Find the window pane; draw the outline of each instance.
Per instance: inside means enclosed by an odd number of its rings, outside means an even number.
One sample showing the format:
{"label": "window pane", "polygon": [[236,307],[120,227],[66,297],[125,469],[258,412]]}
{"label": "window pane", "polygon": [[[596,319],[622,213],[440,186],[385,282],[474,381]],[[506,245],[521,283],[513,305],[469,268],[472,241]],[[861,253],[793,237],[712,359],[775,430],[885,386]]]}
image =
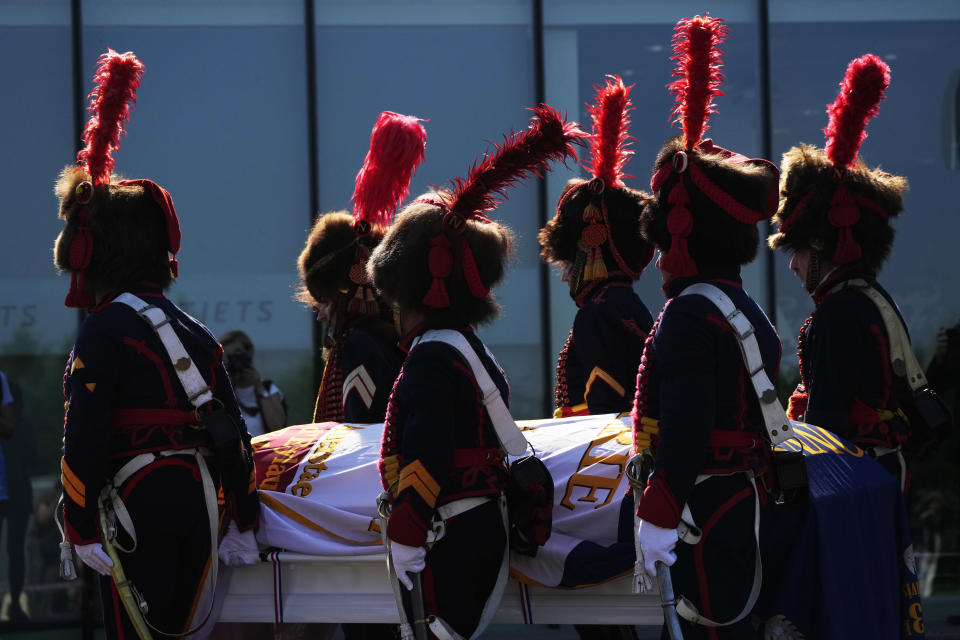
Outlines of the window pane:
{"label": "window pane", "polygon": [[[0,593],[8,593],[12,583],[24,578],[21,601],[34,621],[79,620],[79,583],[62,583],[57,576],[59,535],[51,517],[59,492],[59,456],[63,417],[62,380],[64,365],[77,328],[77,311],[62,306],[69,280],[57,277],[52,261],[52,244],[62,225],[57,216],[57,203],[51,189],[60,169],[74,161],[74,119],[70,57],[70,3],[39,1],[35,2],[7,2],[0,6],[0,59],[6,61],[4,76],[5,89],[0,95],[0,118],[4,123],[4,151],[0,160],[4,188],[3,225],[0,239],[0,367],[11,387],[15,420],[15,435],[0,442],[6,463],[8,495],[0,568]],[[32,514],[34,522],[25,538],[24,575],[17,576],[6,550],[12,532],[23,540]]]}
{"label": "window pane", "polygon": [[110,47],[119,51],[134,50],[146,68],[125,139],[117,157],[117,170],[128,177],[150,177],[168,189],[174,197],[183,234],[179,279],[167,295],[219,336],[235,328],[248,333],[256,348],[254,364],[264,377],[273,380],[287,397],[291,423],[308,422],[313,407],[311,318],[293,298],[297,278],[294,266],[310,219],[306,129],[305,53],[302,3],[296,0],[280,0],[264,5],[242,2],[205,2],[173,5],[147,2],[87,3],[84,8],[84,80],[89,83],[97,56]]}
{"label": "window pane", "polygon": [[[635,154],[623,170],[632,177],[624,181],[632,188],[648,191],[652,165],[663,143],[682,132],[670,122],[674,101],[667,89],[674,66],[671,41],[676,20],[703,12],[701,4],[669,2],[623,3],[606,1],[592,3],[587,11],[581,3],[565,0],[545,3],[545,48],[547,101],[567,111],[589,130],[590,120],[585,104],[594,100],[596,85],[602,85],[606,74],[620,75],[626,84],[633,84],[630,135],[635,138],[632,147]],[[720,145],[754,157],[761,153],[760,106],[758,95],[758,32],[754,11],[740,3],[728,3],[709,12],[725,19],[731,31],[722,48],[724,55],[724,95],[716,98],[717,113],[711,116],[707,135]],[[577,312],[565,284],[556,275],[551,281],[552,352],[560,352]],[[655,318],[665,302],[660,274],[651,262],[634,287]],[[761,304],[765,304],[764,250],[762,246],[755,261],[742,270],[745,286]],[[549,177],[550,216],[567,178],[587,176],[586,170],[576,166],[576,171],[555,173]]]}
{"label": "window pane", "polygon": [[[530,12],[528,1],[506,1],[486,4],[429,2],[394,6],[367,2],[317,4],[317,62],[320,204],[321,212],[349,208],[356,174],[368,149],[370,132],[379,112],[389,110],[428,118],[426,158],[412,182],[411,198],[425,192],[431,184],[444,187],[452,177],[466,176],[471,164],[508,130],[526,128],[530,114],[524,108],[533,105],[532,45],[528,23]],[[481,329],[481,336],[495,354],[511,380],[511,408],[518,417],[542,417],[541,345],[537,275],[537,217],[535,180],[529,180],[510,191],[508,200],[499,207],[494,217],[512,227],[518,236],[517,259],[495,292],[504,310],[499,319]]]}

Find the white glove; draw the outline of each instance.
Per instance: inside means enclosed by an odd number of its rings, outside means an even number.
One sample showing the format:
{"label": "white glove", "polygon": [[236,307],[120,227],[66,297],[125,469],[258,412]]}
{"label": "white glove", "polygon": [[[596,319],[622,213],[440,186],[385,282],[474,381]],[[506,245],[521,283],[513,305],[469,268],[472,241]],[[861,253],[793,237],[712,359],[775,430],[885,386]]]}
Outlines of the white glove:
{"label": "white glove", "polygon": [[413,584],[407,573],[419,573],[425,569],[425,563],[426,549],[423,547],[412,547],[391,541],[391,554],[395,571],[399,580],[408,590],[412,590]]}
{"label": "white glove", "polygon": [[236,523],[232,520],[228,523],[228,528],[218,547],[218,555],[222,563],[231,567],[235,567],[255,564],[259,559],[259,548],[253,530],[240,532]]}
{"label": "white glove", "polygon": [[83,545],[76,545],[74,548],[78,556],[83,562],[87,566],[104,576],[109,576],[111,567],[113,567],[113,562],[109,556],[105,553],[100,543],[95,543],[97,542]]}
{"label": "white glove", "polygon": [[675,562],[677,557],[674,550],[679,537],[676,529],[663,528],[646,521],[641,520],[636,535],[642,551],[644,569],[651,578],[656,578],[656,570],[655,563],[659,561],[671,567]]}

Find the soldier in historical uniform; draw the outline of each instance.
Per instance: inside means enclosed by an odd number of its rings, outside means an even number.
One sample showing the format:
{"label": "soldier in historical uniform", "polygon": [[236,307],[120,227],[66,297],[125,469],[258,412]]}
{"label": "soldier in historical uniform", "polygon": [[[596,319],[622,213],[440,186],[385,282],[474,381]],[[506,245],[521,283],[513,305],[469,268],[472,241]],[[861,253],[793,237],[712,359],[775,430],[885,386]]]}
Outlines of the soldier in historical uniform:
{"label": "soldier in historical uniform", "polygon": [[[389,400],[379,465],[383,485],[392,495],[386,531],[408,621],[418,623],[410,590],[415,581],[422,581],[422,589],[412,591],[422,601],[431,638],[471,638],[481,633],[498,605],[508,566],[506,518],[502,496],[506,480],[504,454],[480,385],[489,378],[492,394],[507,402],[509,388],[503,372],[473,330],[477,325],[495,318],[498,308],[490,288],[501,280],[514,243],[511,231],[483,215],[497,205],[493,193],[501,192],[527,172],[543,170],[548,160],[573,154],[571,142],[583,134],[548,107],[540,106],[528,130],[511,137],[492,154],[474,166],[468,179],[454,181],[452,189],[423,195],[402,211],[388,234],[372,254],[369,267],[375,286],[399,311],[403,335],[400,346],[408,353]],[[442,339],[458,341],[458,348]]]}
{"label": "soldier in historical uniform", "polygon": [[[653,247],[640,236],[639,217],[650,196],[623,184],[623,169],[633,152],[627,149],[631,89],[619,77],[609,76],[604,86],[598,87],[595,103],[587,107],[594,125],[590,143],[591,159],[586,165],[593,179],[570,179],[558,202],[555,215],[539,233],[542,259],[558,266],[578,309],[574,322],[557,362],[554,417],[626,412],[632,407],[637,370],[652,322],[651,314],[632,287],[653,256]],[[631,638],[636,636],[631,626],[576,625],[580,638]],[[632,527],[632,499],[628,497],[623,503],[621,535],[629,543]]]}
{"label": "soldier in historical uniform", "polygon": [[815,310],[805,322],[799,336],[801,382],[790,400],[788,416],[831,430],[867,450],[896,477],[905,479],[905,467],[900,449],[911,433],[904,402],[911,392],[902,377],[891,369],[890,338],[877,305],[861,291],[867,287],[879,293],[900,316],[894,301],[876,280],[878,271],[890,252],[895,232],[889,221],[901,212],[907,179],[867,166],[857,157],[867,119],[875,114],[889,81],[889,66],[871,53],[851,62],[836,101],[827,108],[830,115],[825,149],[803,144],[792,148],[783,156],[778,232],[769,238],[769,246],[791,252],[790,266],[814,300]]}
{"label": "soldier in historical uniform", "polygon": [[367,273],[367,259],[387,230],[397,206],[409,194],[409,184],[417,166],[424,158],[426,132],[419,118],[383,111],[372,131],[370,148],[356,180],[353,215],[345,211],[327,212],[318,218],[310,232],[298,260],[301,283],[299,299],[316,310],[318,321],[324,323],[325,366],[314,412],[313,422],[329,421],[365,423],[383,423],[390,389],[399,372],[403,356],[396,345],[399,338],[391,310],[375,291]]}
{"label": "soldier in historical uniform", "polygon": [[[258,558],[254,535],[258,514],[249,442],[222,359],[222,349],[209,331],[163,296],[176,274],[180,229],[170,193],[149,179],[122,180],[112,173],[116,150],[144,67],[132,53],[109,52],[100,58],[91,105],[91,118],[82,137],[88,146],[78,154],[79,166],[65,167],[55,186],[65,224],[54,249],[55,265],[72,275],[66,306],[89,309],[70,355],[63,387],[67,399],[62,466],[65,535],[85,564],[104,576],[100,581],[105,624],[108,638],[143,637],[148,628],[176,636],[202,624],[210,607],[218,551],[227,564],[250,563]],[[128,612],[142,602],[146,608],[138,619]]]}
{"label": "soldier in historical uniform", "polygon": [[556,417],[623,412],[631,408],[643,345],[652,324],[651,314],[631,286],[652,258],[653,248],[640,235],[639,216],[649,196],[624,185],[622,170],[632,152],[627,150],[631,86],[626,88],[620,78],[611,76],[603,87],[598,87],[596,102],[588,108],[594,123],[590,146],[592,159],[589,168],[594,177],[590,180],[573,179],[567,185],[558,203],[555,216],[540,232],[541,258],[560,267],[578,309],[571,331],[559,358],[556,385]]}
{"label": "soldier in historical uniform", "polygon": [[[652,469],[637,507],[639,543],[646,581],[656,574],[658,560],[672,567],[674,589],[703,617],[725,626],[715,629],[683,620],[684,638],[754,638],[750,617],[756,601],[758,536],[755,524],[772,505],[769,447],[760,405],[742,358],[739,342],[725,316],[703,295],[681,295],[691,284],[708,283],[723,292],[752,324],[766,377],[776,380],[781,344],[773,326],[742,285],[740,267],[754,259],[760,239],[756,224],[771,217],[776,207],[777,169],[767,160],[750,159],[701,138],[721,82],[719,45],[728,31],[721,19],[700,16],[677,23],[674,40],[679,79],[669,86],[677,101],[675,112],[684,134],[666,142],[656,158],[651,186],[655,199],[640,216],[643,235],[661,251],[656,264],[663,276],[667,301],[647,341],[638,377],[634,411],[635,449],[652,455]],[[690,535],[678,544],[678,528],[683,521]]]}
{"label": "soldier in historical uniform", "polygon": [[[404,354],[397,346],[399,337],[391,309],[374,289],[367,272],[367,260],[388,229],[396,208],[408,195],[410,182],[417,165],[423,161],[427,134],[419,118],[383,111],[372,131],[370,148],[356,179],[353,215],[345,211],[328,212],[319,217],[310,232],[298,260],[301,283],[298,299],[316,309],[318,321],[323,323],[324,370],[314,410],[313,422],[382,423],[385,419],[388,396],[399,373]],[[343,632],[347,640],[372,640],[376,638],[394,638],[395,625],[343,624]]]}

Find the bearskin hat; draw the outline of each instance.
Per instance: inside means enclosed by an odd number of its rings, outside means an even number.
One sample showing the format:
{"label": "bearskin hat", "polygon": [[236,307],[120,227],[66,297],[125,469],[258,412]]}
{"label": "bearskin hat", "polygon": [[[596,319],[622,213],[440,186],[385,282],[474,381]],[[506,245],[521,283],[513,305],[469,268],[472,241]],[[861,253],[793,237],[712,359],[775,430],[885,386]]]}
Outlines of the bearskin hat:
{"label": "bearskin hat", "polygon": [[713,96],[720,95],[722,55],[719,48],[728,31],[722,19],[697,16],[679,21],[675,28],[674,39],[675,81],[668,85],[676,100],[674,117],[682,126],[683,134],[668,141],[658,153],[650,186],[655,195],[641,214],[641,231],[646,238],[664,252],[660,268],[675,276],[691,276],[702,270],[746,264],[755,257],[759,239],[756,223],[770,217],[776,208],[778,171],[772,163],[761,159],[751,159],[713,144],[712,140],[703,138],[709,114],[714,113]]}
{"label": "bearskin hat", "polygon": [[119,147],[144,67],[132,52],[122,54],[110,50],[99,57],[94,88],[90,95],[89,119],[82,137],[87,146],[78,153],[79,166],[68,166],[61,173],[55,185],[55,193],[59,200],[59,215],[66,225],[57,238],[54,250],[54,261],[58,269],[72,273],[71,287],[65,303],[69,307],[87,307],[93,303],[93,290],[114,291],[129,289],[143,282],[150,282],[166,288],[177,275],[178,265],[175,257],[180,245],[179,222],[169,192],[147,179],[123,180],[113,173],[115,161],[112,155]]}
{"label": "bearskin hat", "polygon": [[550,160],[575,157],[573,142],[586,135],[573,123],[568,123],[552,108],[542,105],[532,109],[534,113],[529,129],[509,136],[489,155],[474,165],[466,179],[454,179],[450,188],[427,193],[405,208],[370,258],[369,271],[375,286],[387,299],[402,309],[413,310],[423,315],[432,327],[473,326],[493,319],[499,311],[491,290],[503,277],[507,260],[513,251],[513,233],[484,214],[498,206],[497,194],[504,196],[506,189],[528,174],[545,171]]}
{"label": "bearskin hat", "polygon": [[372,250],[380,241],[397,207],[408,195],[410,182],[425,154],[426,132],[419,118],[387,111],[380,114],[371,134],[370,148],[356,179],[353,214],[343,211],[329,212],[319,217],[312,227],[298,261],[301,284],[297,298],[306,304],[316,306],[336,300],[341,296],[348,298],[347,315],[377,315],[381,310],[367,275],[366,263]]}
{"label": "bearskin hat", "polygon": [[345,294],[358,285],[350,281],[350,269],[357,261],[357,252],[367,251],[367,256],[383,237],[382,229],[372,229],[361,237],[355,230],[356,219],[346,210],[325,213],[318,218],[311,229],[297,263],[301,278],[301,287],[298,293],[298,299],[307,305],[318,306],[333,300],[338,294]]}
{"label": "bearskin hat", "polygon": [[770,248],[796,251],[813,248],[835,264],[855,266],[871,272],[877,271],[888,256],[895,234],[888,220],[902,212],[907,180],[876,168],[870,169],[856,155],[865,136],[866,121],[878,113],[878,106],[889,83],[890,69],[878,56],[867,54],[849,63],[837,100],[828,107],[830,121],[825,131],[827,142],[825,150],[805,144],[793,147],[784,154],[781,166],[780,207],[775,218],[779,225],[778,232],[768,238]]}
{"label": "bearskin hat", "polygon": [[[490,289],[502,280],[508,259],[513,253],[514,238],[510,229],[494,222],[468,219],[460,234],[447,229],[444,219],[447,211],[427,194],[404,209],[398,216],[388,235],[371,256],[370,267],[375,286],[390,301],[403,309],[413,309],[427,316],[435,326],[450,326],[479,325],[492,319],[499,313],[499,307]],[[432,307],[423,301],[435,279],[428,265],[435,248],[444,246],[450,255],[451,267],[443,285],[450,302],[442,307]],[[475,265],[474,278],[486,292],[482,295],[474,295],[465,268],[452,269],[453,264],[462,265],[468,252]]]}
{"label": "bearskin hat", "polygon": [[650,195],[624,186],[622,169],[633,152],[626,148],[630,140],[628,135],[631,87],[626,87],[618,76],[608,76],[605,86],[597,87],[596,103],[587,106],[593,122],[593,131],[590,141],[591,160],[585,165],[593,175],[593,180],[573,179],[568,182],[559,200],[554,218],[538,233],[542,258],[549,262],[571,265],[571,291],[575,296],[587,283],[604,279],[611,273],[620,273],[636,279],[652,258],[653,248],[640,236],[638,219]]}
{"label": "bearskin hat", "polygon": [[146,187],[136,184],[126,184],[113,175],[110,184],[103,184],[93,188],[93,197],[87,205],[87,217],[85,225],[79,216],[78,192],[85,189],[82,184],[91,184],[91,176],[80,167],[67,167],[62,172],[55,186],[55,193],[60,201],[60,215],[67,223],[57,238],[54,251],[54,261],[59,270],[72,271],[71,260],[75,245],[83,242],[84,234],[92,238],[92,253],[84,271],[86,279],[100,290],[117,291],[128,289],[144,282],[154,283],[165,289],[171,284],[173,277],[168,252],[170,245],[164,211]]}

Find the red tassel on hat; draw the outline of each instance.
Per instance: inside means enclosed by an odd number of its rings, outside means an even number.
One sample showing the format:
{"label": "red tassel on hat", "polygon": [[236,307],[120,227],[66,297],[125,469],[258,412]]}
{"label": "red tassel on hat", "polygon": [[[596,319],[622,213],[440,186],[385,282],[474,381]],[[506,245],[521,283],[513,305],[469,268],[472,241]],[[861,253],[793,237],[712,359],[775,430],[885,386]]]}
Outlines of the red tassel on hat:
{"label": "red tassel on hat", "polygon": [[841,182],[837,187],[831,201],[828,213],[828,220],[838,231],[838,241],[833,260],[837,264],[848,264],[857,260],[862,256],[861,248],[854,238],[851,227],[860,219],[860,212],[856,202],[849,190]]}
{"label": "red tassel on hat", "polygon": [[428,264],[433,280],[429,290],[422,300],[425,305],[434,308],[447,308],[450,304],[450,300],[443,280],[452,273],[453,259],[450,249],[450,241],[443,232],[430,239],[431,248],[428,255]]}
{"label": "red tassel on hat", "polygon": [[690,255],[687,244],[687,238],[693,230],[693,218],[687,206],[691,201],[682,177],[669,193],[668,203],[673,205],[668,214],[667,221],[668,231],[671,235],[671,247],[662,259],[661,266],[664,271],[678,277],[691,276],[697,274],[697,268]]}
{"label": "red tassel on hat", "polygon": [[471,248],[465,238],[461,236],[461,259],[464,275],[470,291],[473,297],[480,299],[486,297],[490,290],[484,285],[480,276]]}
{"label": "red tassel on hat", "polygon": [[93,301],[91,301],[87,292],[86,280],[83,273],[78,271],[72,271],[70,288],[65,300],[65,306],[72,308],[87,308],[93,305]]}

